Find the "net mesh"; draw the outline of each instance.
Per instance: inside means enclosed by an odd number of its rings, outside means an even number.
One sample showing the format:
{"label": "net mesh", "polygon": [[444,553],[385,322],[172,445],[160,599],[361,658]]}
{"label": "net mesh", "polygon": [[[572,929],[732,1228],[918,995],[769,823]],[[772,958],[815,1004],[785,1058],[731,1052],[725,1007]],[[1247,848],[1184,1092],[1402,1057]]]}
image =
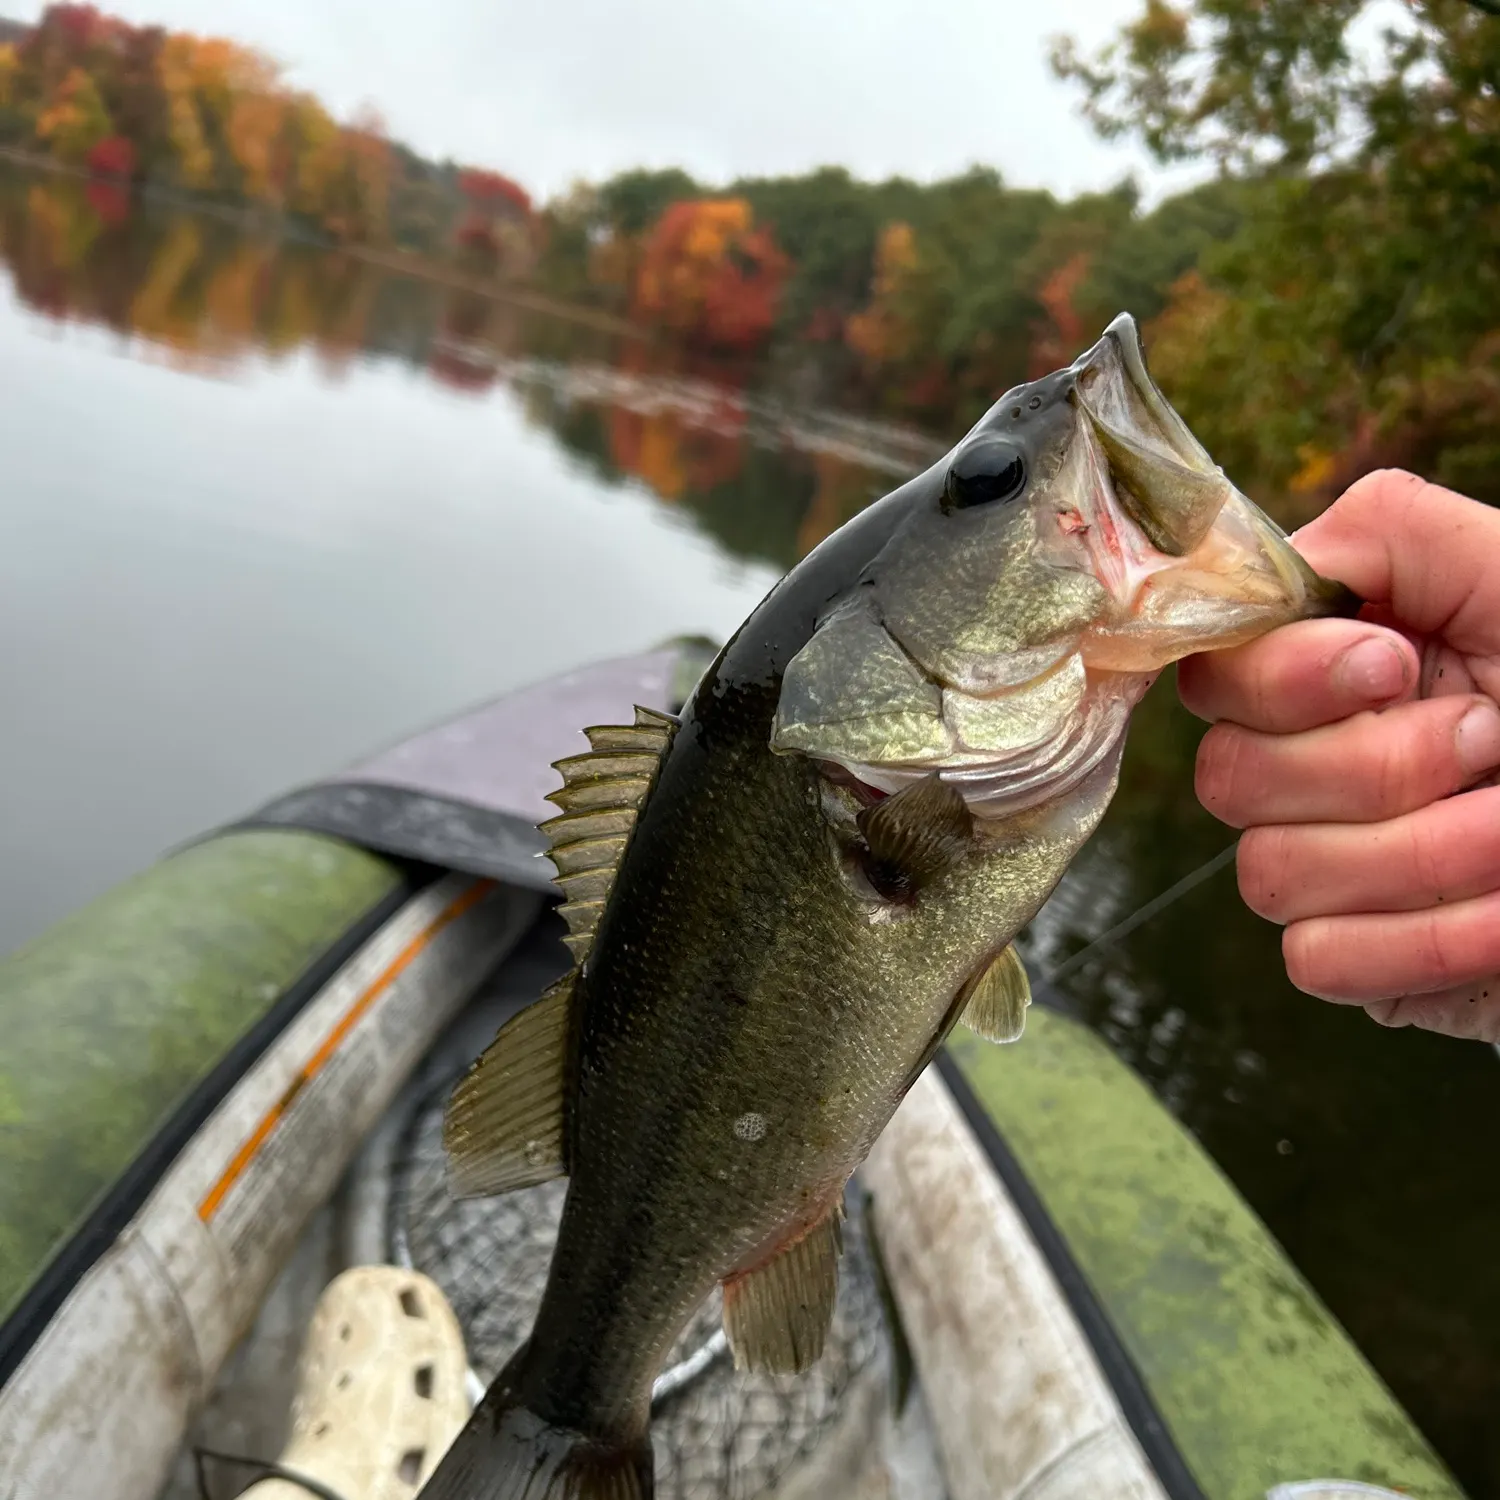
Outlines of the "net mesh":
{"label": "net mesh", "polygon": [[[720,1324],[718,1293],[700,1310],[667,1360],[668,1369],[697,1354],[706,1367],[656,1402],[653,1431],[659,1500],[752,1500],[788,1478],[840,1421],[867,1380],[881,1379],[887,1356],[885,1325],[856,1190],[850,1190],[837,1306],[824,1354],[810,1372],[800,1376],[758,1376],[735,1371],[726,1353],[704,1359]],[[415,1111],[394,1166],[390,1232],[394,1257],[431,1276],[445,1292],[465,1333],[471,1364],[487,1384],[527,1335],[540,1300],[567,1184],[559,1181],[492,1199],[456,1201],[447,1190],[441,1135],[445,1090],[439,1091]]]}

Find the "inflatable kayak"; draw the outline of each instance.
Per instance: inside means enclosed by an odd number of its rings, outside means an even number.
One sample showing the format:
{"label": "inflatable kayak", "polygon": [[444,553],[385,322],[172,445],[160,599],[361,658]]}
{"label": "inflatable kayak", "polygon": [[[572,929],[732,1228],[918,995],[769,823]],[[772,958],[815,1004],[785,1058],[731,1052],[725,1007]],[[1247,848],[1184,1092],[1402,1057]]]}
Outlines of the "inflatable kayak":
{"label": "inflatable kayak", "polygon": [[[150,1500],[162,1491],[189,1430],[307,1227],[433,1052],[463,1033],[466,1008],[481,989],[534,998],[537,943],[559,944],[540,834],[555,760],[585,748],[581,727],[680,705],[709,658],[695,641],[565,674],[482,706],[178,850],[0,963],[0,1498]],[[929,1415],[943,1491],[954,1500],[1324,1500],[1385,1493],[1450,1500],[1462,1493],[1354,1345],[1218,1169],[1125,1066],[1039,987],[1023,1045],[996,1049],[961,1031],[904,1103],[858,1179],[872,1254],[880,1269],[893,1363],[909,1365]],[[415,1494],[427,1462],[401,1481]]]}

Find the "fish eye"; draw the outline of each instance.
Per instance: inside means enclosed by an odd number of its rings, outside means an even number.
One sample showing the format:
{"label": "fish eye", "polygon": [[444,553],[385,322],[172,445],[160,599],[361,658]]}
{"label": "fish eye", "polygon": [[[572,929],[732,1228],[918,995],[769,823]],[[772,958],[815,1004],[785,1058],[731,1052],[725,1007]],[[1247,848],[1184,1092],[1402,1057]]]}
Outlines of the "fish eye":
{"label": "fish eye", "polygon": [[944,487],[943,508],[950,511],[1011,499],[1020,493],[1027,481],[1024,458],[1013,444],[999,437],[985,437],[974,442],[960,452],[948,470]]}

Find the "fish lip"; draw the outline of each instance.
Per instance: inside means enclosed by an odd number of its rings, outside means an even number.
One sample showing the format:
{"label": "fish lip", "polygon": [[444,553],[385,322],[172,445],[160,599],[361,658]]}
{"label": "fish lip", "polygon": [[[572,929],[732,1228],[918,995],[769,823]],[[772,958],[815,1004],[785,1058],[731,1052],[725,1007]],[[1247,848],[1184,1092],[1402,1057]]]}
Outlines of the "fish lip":
{"label": "fish lip", "polygon": [[1078,405],[1093,420],[1099,420],[1091,409],[1084,383],[1087,376],[1096,371],[1107,371],[1112,354],[1134,392],[1161,428],[1160,435],[1166,445],[1185,466],[1199,473],[1212,474],[1220,472],[1210,455],[1158,387],[1147,366],[1144,346],[1136,319],[1127,311],[1122,311],[1111,321],[1095,344],[1075,359],[1069,368],[1075,375],[1074,392]]}

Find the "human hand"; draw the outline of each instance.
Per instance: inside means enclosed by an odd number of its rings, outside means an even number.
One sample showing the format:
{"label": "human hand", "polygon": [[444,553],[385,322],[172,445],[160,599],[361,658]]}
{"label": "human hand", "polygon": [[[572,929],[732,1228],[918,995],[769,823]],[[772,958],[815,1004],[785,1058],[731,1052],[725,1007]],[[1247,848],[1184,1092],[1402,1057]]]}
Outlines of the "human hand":
{"label": "human hand", "polygon": [[1189,658],[1179,666],[1179,692],[1189,710],[1214,723],[1199,748],[1195,786],[1205,808],[1244,834],[1237,853],[1240,890],[1251,909],[1284,926],[1283,951],[1289,977],[1298,988],[1327,1000],[1361,1005],[1381,1025],[1416,1025],[1455,1036],[1500,1039],[1500,695],[1500,512],[1394,469],[1365,476],[1294,539],[1315,569],[1350,586],[1369,603],[1359,619],[1294,623],[1237,649]]}

